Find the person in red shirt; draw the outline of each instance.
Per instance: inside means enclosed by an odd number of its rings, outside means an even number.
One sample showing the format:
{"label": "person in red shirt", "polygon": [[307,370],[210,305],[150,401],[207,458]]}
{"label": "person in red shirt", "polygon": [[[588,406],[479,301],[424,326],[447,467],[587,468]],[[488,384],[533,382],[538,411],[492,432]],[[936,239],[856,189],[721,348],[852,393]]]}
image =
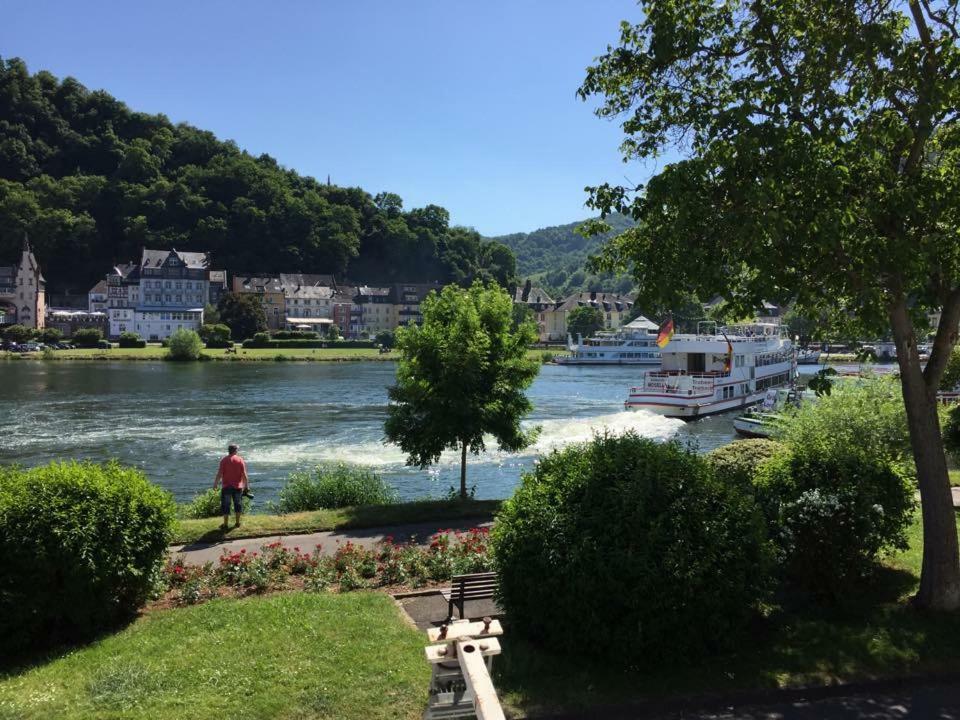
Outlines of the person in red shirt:
{"label": "person in red shirt", "polygon": [[221,488],[221,512],[223,516],[223,523],[220,529],[227,530],[229,523],[230,505],[232,501],[236,517],[235,528],[241,525],[242,503],[243,494],[248,490],[249,483],[244,460],[238,453],[239,447],[231,443],[228,447],[228,455],[221,459],[214,483],[214,490]]}

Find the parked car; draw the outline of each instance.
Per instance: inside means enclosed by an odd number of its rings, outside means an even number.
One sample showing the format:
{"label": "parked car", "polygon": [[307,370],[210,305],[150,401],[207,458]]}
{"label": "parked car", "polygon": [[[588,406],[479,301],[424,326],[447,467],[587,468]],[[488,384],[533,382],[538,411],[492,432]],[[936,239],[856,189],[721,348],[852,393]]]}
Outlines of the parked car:
{"label": "parked car", "polygon": [[30,342],[21,344],[22,352],[36,352],[41,349],[41,345],[37,343]]}

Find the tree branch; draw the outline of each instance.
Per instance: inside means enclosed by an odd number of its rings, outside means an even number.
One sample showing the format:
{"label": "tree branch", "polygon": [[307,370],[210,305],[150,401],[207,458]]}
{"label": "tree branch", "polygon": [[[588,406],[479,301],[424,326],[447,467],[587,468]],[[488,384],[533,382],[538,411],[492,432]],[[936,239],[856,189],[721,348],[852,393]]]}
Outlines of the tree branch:
{"label": "tree branch", "polygon": [[938,387],[952,351],[957,341],[958,325],[960,325],[960,286],[951,291],[941,310],[940,320],[929,360],[924,371],[924,380],[929,390],[935,391]]}

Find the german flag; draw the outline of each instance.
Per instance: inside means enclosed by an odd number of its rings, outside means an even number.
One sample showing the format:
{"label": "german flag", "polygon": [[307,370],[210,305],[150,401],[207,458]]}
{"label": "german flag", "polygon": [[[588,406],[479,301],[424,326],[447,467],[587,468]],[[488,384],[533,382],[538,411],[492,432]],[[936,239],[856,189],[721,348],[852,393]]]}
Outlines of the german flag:
{"label": "german flag", "polygon": [[725,332],[721,331],[722,334],[727,343],[727,352],[725,359],[723,372],[729,375],[732,369],[734,352],[732,344],[727,336]]}
{"label": "german flag", "polygon": [[661,348],[665,347],[671,340],[674,334],[674,324],[671,316],[668,316],[663,322],[660,327],[656,341],[657,346]]}

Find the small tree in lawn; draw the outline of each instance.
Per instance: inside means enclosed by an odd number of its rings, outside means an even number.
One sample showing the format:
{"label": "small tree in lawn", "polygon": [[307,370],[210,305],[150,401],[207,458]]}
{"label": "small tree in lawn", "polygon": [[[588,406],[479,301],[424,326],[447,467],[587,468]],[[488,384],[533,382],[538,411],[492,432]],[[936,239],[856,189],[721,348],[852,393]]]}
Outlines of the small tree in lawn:
{"label": "small tree in lawn", "polygon": [[337,340],[341,339],[341,332],[339,327],[335,324],[331,324],[328,328],[326,333],[329,340]]}
{"label": "small tree in lawn", "polygon": [[168,357],[173,360],[195,360],[199,358],[203,349],[203,343],[198,333],[192,330],[180,327],[169,336],[169,346]]}
{"label": "small tree in lawn", "polygon": [[460,497],[467,498],[466,463],[468,451],[477,455],[485,449],[484,435],[493,435],[502,450],[517,451],[529,446],[534,434],[523,430],[520,421],[533,408],[523,391],[532,383],[539,370],[539,363],[526,359],[527,346],[537,339],[536,327],[527,321],[514,329],[511,298],[493,282],[486,286],[476,282],[469,290],[447,285],[440,294],[432,291],[422,304],[423,326],[410,325],[397,330],[396,339],[401,358],[397,372],[397,384],[389,389],[390,404],[385,429],[387,439],[396,443],[408,454],[407,463],[423,468],[438,461],[444,449],[459,449],[461,456]]}
{"label": "small tree in lawn", "polygon": [[[605,214],[618,210],[638,222],[606,246],[599,267],[633,271],[643,305],[674,302],[686,290],[705,298],[720,295],[735,313],[750,314],[764,300],[795,303],[799,314],[854,326],[866,337],[893,333],[922,507],[924,543],[918,606],[935,609],[960,609],[960,553],[935,396],[958,336],[960,316],[960,19],[953,0],[773,3],[744,0],[642,0],[640,23],[621,23],[619,44],[597,59],[579,91],[582,97],[602,95],[601,117],[624,115],[624,160],[655,157],[670,148],[678,155],[644,186],[593,188],[590,204]],[[920,363],[917,340],[934,308],[942,311],[927,365]]]}
{"label": "small tree in lawn", "polygon": [[256,333],[266,331],[268,326],[265,312],[259,296],[251,293],[227,293],[221,297],[218,307],[219,322],[228,326],[235,340],[240,341],[253,337]]}
{"label": "small tree in lawn", "polygon": [[585,338],[589,337],[597,331],[604,327],[604,318],[602,312],[597,308],[586,306],[574,308],[568,315],[567,320],[567,326],[568,332],[574,339],[581,335]]}

